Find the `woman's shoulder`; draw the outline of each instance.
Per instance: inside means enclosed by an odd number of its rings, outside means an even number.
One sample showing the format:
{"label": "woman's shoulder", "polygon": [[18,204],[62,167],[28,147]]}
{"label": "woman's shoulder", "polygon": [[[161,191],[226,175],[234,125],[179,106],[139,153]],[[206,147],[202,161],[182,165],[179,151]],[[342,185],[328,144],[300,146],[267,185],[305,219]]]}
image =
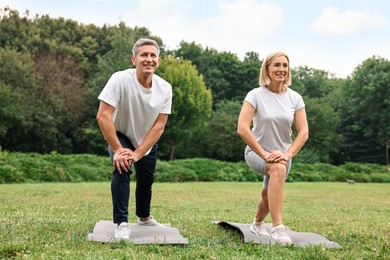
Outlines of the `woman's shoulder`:
{"label": "woman's shoulder", "polygon": [[257,87],[256,87],[249,91],[248,94],[253,94],[251,95],[255,94],[258,94],[264,91],[264,87],[260,86],[259,86]]}
{"label": "woman's shoulder", "polygon": [[300,95],[298,92],[291,88],[291,86],[287,88],[287,90],[290,94],[291,95],[297,96],[301,97],[301,93]]}

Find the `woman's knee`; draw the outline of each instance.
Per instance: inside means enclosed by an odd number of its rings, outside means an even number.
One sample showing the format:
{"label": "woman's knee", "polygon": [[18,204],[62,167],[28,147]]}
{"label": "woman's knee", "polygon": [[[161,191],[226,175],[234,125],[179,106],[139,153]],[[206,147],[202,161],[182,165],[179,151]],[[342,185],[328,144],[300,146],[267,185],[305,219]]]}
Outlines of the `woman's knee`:
{"label": "woman's knee", "polygon": [[287,172],[287,170],[286,166],[280,163],[272,163],[267,165],[267,172],[270,176],[279,177],[285,177]]}

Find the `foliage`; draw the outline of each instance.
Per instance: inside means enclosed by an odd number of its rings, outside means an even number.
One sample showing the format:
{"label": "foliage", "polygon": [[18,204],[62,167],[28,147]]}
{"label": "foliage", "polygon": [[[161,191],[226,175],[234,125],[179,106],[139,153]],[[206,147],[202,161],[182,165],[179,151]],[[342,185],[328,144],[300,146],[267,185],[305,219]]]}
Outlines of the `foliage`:
{"label": "foliage", "polygon": [[[110,180],[113,167],[108,156],[101,156],[85,154],[73,155],[63,155],[53,152],[49,154],[27,153],[12,152],[0,151],[0,183],[71,182],[102,181]],[[236,162],[228,162],[204,158],[195,158],[191,159],[186,159],[167,161],[158,160],[155,178],[156,182],[185,182],[192,181],[203,182],[218,181],[229,182],[233,181],[242,182],[258,182],[263,180],[263,176],[251,170],[244,161]],[[337,166],[321,163],[302,163],[294,161],[291,171],[287,180],[289,182],[311,181],[336,182],[344,182],[352,178],[356,182],[375,182],[390,183],[390,176],[385,166],[375,164],[347,163],[343,165]]]}
{"label": "foliage", "polygon": [[294,156],[293,161],[295,164],[296,162],[303,163],[310,163],[308,164],[319,162],[321,161],[321,156],[314,150],[305,146],[299,151],[299,153],[298,154]]}
{"label": "foliage", "polygon": [[176,147],[184,141],[192,138],[194,129],[202,125],[202,121],[207,121],[211,114],[212,108],[212,102],[210,90],[206,88],[202,78],[190,61],[182,60],[177,60],[172,57],[166,57],[162,60],[158,70],[158,74],[172,85],[173,96],[172,107],[172,113],[168,120],[166,129],[161,139],[160,143],[167,146],[169,150],[169,158],[171,161],[174,157],[174,153],[180,154],[180,150],[175,152]]}
{"label": "foliage", "polygon": [[251,52],[247,53],[244,61],[240,61],[235,54],[228,52],[219,52],[212,48],[205,48],[193,42],[189,43],[182,41],[178,49],[174,51],[174,55],[183,59],[191,60],[201,75],[203,75],[206,85],[211,89],[213,98],[213,105],[225,100],[242,100],[248,91],[252,89],[258,85],[260,62],[258,54]]}
{"label": "foliage", "polygon": [[320,156],[319,161],[324,162],[329,162],[329,156],[330,154],[338,151],[342,138],[342,136],[337,130],[340,120],[339,115],[329,101],[324,98],[310,98],[305,101],[307,118],[309,126],[309,139],[304,146],[316,152]]}
{"label": "foliage", "polygon": [[0,151],[0,183],[18,183],[23,182],[27,183],[44,182],[73,182],[96,181],[106,181],[111,179],[112,166],[108,157],[103,157],[95,155],[82,154],[76,155],[63,155],[53,152],[51,154],[23,153],[12,153],[4,151]]}
{"label": "foliage", "polygon": [[238,135],[237,132],[237,124],[242,102],[236,101],[222,101],[216,105],[215,111],[213,113],[211,121],[209,122],[208,133],[205,139],[205,147],[207,147],[207,151],[206,155],[210,158],[226,161],[242,161],[244,158],[244,150],[246,145]]}
{"label": "foliage", "polygon": [[[90,24],[84,24],[68,19],[39,15],[31,17],[28,11],[22,14],[8,7],[0,8],[0,146],[9,151],[48,153],[55,151],[65,154],[79,153],[106,154],[104,140],[95,119],[99,103],[97,97],[111,75],[116,71],[132,67],[130,60],[132,44],[140,37],[154,38],[161,47],[162,64],[157,73],[170,80],[175,90],[173,113],[169,118],[165,133],[160,141],[160,159],[207,157],[220,160],[233,161],[242,160],[242,145],[234,131],[235,118],[239,115],[235,109],[224,111],[235,102],[241,102],[249,91],[258,86],[259,69],[262,62],[256,52],[248,52],[242,61],[233,53],[227,51],[219,52],[215,49],[184,41],[174,50],[167,51],[161,38],[152,35],[148,29],[143,27],[128,28],[123,22],[113,26],[104,25],[100,27]],[[389,69],[389,60],[374,56],[362,62],[350,77],[342,80],[327,72],[304,66],[292,69],[293,83],[291,87],[302,95],[306,104],[310,132],[308,142],[303,146],[313,153],[308,161],[325,162],[341,165],[348,161],[385,164],[385,142],[389,140]],[[212,103],[212,111],[208,108]]]}
{"label": "foliage", "polygon": [[336,79],[332,79],[332,77],[328,72],[321,70],[310,68],[306,66],[301,66],[294,69],[292,77],[293,79],[293,88],[297,91],[302,95],[311,98],[319,98],[324,97],[333,92],[335,89],[339,87],[337,83],[339,82]]}
{"label": "foliage", "polygon": [[379,57],[374,56],[361,64],[354,72],[353,77],[346,85],[344,89],[345,104],[342,108],[341,113],[342,117],[341,130],[344,133],[345,139],[343,143],[343,150],[346,160],[357,162],[375,162],[386,163],[385,150],[385,143],[390,140],[390,123],[390,90],[390,61]]}

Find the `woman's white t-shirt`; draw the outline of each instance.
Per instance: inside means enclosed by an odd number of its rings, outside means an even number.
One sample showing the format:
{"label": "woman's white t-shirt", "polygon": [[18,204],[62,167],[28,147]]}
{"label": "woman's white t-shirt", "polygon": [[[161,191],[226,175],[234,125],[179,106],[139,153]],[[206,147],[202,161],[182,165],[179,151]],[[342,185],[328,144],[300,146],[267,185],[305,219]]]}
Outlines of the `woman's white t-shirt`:
{"label": "woman's white t-shirt", "polygon": [[292,143],[291,135],[292,133],[292,127],[295,112],[305,106],[302,96],[298,93],[288,87],[286,93],[279,94],[272,92],[266,87],[261,86],[250,91],[244,100],[250,103],[255,110],[255,113],[253,117],[253,126],[252,131],[255,136],[257,141],[265,151],[279,150],[285,153]]}
{"label": "woman's white t-shirt", "polygon": [[[137,79],[136,74],[136,69],[128,69],[126,70],[117,72],[112,75],[98,97],[98,99],[114,107],[113,120],[116,131],[119,131],[127,136],[136,149],[141,144],[144,138],[154,124],[159,114],[171,114],[172,96],[172,87],[167,81],[156,75],[152,75],[152,88],[146,88],[141,85]],[[146,154],[150,152],[149,150]]]}

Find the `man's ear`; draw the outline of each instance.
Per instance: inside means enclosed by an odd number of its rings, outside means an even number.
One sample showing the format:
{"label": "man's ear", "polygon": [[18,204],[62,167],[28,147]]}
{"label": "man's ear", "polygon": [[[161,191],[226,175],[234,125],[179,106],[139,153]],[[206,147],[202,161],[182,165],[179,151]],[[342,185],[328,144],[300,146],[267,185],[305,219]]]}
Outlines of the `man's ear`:
{"label": "man's ear", "polygon": [[131,56],[131,61],[134,66],[135,64],[135,57],[133,56]]}
{"label": "man's ear", "polygon": [[156,69],[159,67],[161,59],[160,61],[160,58],[158,58],[158,63],[156,67]]}

